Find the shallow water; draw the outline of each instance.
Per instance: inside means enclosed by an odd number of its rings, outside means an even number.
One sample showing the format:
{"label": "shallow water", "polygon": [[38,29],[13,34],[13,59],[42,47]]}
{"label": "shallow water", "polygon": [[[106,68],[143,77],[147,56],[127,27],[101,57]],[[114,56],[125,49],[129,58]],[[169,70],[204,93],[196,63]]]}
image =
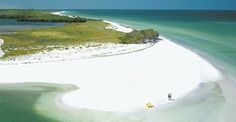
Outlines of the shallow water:
{"label": "shallow water", "polygon": [[32,121],[37,122],[43,122],[41,121],[48,122],[53,122],[56,120],[39,115],[36,111],[35,113],[34,107],[35,103],[42,93],[43,94],[49,92],[54,89],[56,89],[56,85],[54,86],[48,86],[51,84],[28,83],[24,83],[26,84],[1,84],[0,87],[0,121],[3,122],[28,122]]}
{"label": "shallow water", "polygon": [[62,23],[48,22],[19,22],[14,19],[1,19],[0,17],[0,33],[14,32],[15,31],[25,29],[29,29],[40,28],[45,27],[56,26],[63,25]]}
{"label": "shallow water", "polygon": [[[35,122],[52,122],[56,121],[71,122],[79,121],[86,122],[96,121],[107,122],[118,122],[120,121],[125,122],[140,121],[147,122],[154,121],[167,122],[186,121],[197,122],[201,121],[208,122],[218,122],[221,118],[220,111],[224,104],[225,99],[221,96],[221,92],[217,84],[213,83],[206,83],[200,84],[199,88],[194,91],[182,99],[166,105],[156,109],[149,109],[135,112],[127,113],[95,111],[86,109],[78,109],[72,108],[68,106],[64,106],[60,103],[56,104],[60,94],[76,89],[78,89],[72,85],[65,85],[42,83],[20,83],[16,84],[0,84],[0,121],[9,122],[17,121],[18,122],[34,121]],[[206,112],[198,112],[205,108]],[[197,119],[192,118],[193,113]],[[206,101],[203,104],[202,101]],[[188,99],[190,97],[193,99]]]}

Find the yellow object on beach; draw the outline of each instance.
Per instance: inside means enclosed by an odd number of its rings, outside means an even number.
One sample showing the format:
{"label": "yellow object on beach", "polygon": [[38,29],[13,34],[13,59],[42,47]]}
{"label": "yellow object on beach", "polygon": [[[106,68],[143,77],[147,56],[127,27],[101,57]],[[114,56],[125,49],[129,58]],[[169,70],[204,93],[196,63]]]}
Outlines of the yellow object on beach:
{"label": "yellow object on beach", "polygon": [[150,108],[155,107],[149,102],[146,104],[147,108]]}

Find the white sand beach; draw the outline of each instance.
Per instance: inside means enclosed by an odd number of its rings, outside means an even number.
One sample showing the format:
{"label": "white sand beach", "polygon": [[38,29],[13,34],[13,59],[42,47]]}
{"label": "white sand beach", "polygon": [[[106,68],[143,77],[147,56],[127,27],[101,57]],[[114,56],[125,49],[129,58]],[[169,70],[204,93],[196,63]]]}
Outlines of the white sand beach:
{"label": "white sand beach", "polygon": [[52,12],[51,14],[55,15],[64,16],[65,11],[60,11],[56,12]]}
{"label": "white sand beach", "polygon": [[110,24],[110,25],[105,28],[110,29],[112,29],[120,32],[129,33],[133,31],[133,29],[119,24],[114,22],[104,20],[103,22]]}
{"label": "white sand beach", "polygon": [[62,16],[66,16],[73,18],[75,18],[75,16],[67,15],[65,13],[65,11],[60,11],[56,12],[53,12],[50,14]]}
{"label": "white sand beach", "polygon": [[[161,106],[163,104],[168,103],[167,94],[172,93],[173,99],[177,99],[198,87],[199,83],[207,81],[214,81],[221,78],[220,73],[210,64],[199,56],[188,50],[162,37],[162,40],[153,46],[142,51],[135,52],[122,55],[85,59],[71,60],[55,62],[11,65],[0,65],[0,72],[1,76],[0,83],[38,82],[60,83],[65,84],[72,84],[77,85],[79,89],[64,95],[61,99],[63,103],[69,106],[81,108],[85,108],[106,111],[134,111],[138,109],[145,109],[147,102],[151,102],[155,107]],[[124,30],[126,27],[112,23],[109,23],[116,27],[115,30]],[[128,28],[123,32],[128,32]]]}
{"label": "white sand beach", "polygon": [[128,53],[136,52],[137,51],[141,51],[154,45],[155,44],[123,44],[105,43],[107,44],[102,43],[98,43],[92,42],[94,43],[88,43],[78,46],[60,47],[59,49],[57,48],[49,51],[45,51],[34,54],[20,56],[7,59],[7,61],[1,63],[7,65],[18,64],[35,63],[52,62],[59,61],[72,60],[76,60],[93,58],[100,57],[104,57],[116,55],[120,55]]}
{"label": "white sand beach", "polygon": [[[129,33],[133,31],[133,29],[129,27],[110,21],[104,20],[102,21],[109,24],[111,24],[105,28],[110,29],[112,29],[120,32]],[[53,15],[66,16],[73,18],[76,16],[67,15],[65,11],[60,11],[58,12],[52,12]]]}

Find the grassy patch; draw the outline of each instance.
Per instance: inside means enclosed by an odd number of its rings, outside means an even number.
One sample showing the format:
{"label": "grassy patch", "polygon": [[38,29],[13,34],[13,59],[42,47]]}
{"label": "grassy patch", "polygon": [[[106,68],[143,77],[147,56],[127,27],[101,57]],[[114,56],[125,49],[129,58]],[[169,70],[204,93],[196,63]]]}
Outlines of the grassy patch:
{"label": "grassy patch", "polygon": [[40,51],[49,50],[58,46],[78,45],[89,42],[99,42],[103,43],[106,42],[119,43],[120,41],[120,37],[124,36],[126,34],[119,32],[115,31],[106,29],[104,28],[108,25],[107,24],[101,21],[87,21],[89,22],[81,23],[68,23],[63,26],[57,27],[44,28],[36,29],[29,30],[19,31],[15,33],[7,34],[2,34],[0,37],[4,40],[4,44],[1,47],[5,53],[6,54],[2,57],[5,58],[13,56],[17,56],[36,53]]}
{"label": "grassy patch", "polygon": [[1,11],[0,9],[0,18],[17,19],[15,20],[22,21],[39,22],[85,22],[89,20],[91,19],[82,18],[78,17],[74,18],[72,18],[65,16],[52,15],[50,11],[40,10],[22,10],[6,9],[7,10],[2,9]]}

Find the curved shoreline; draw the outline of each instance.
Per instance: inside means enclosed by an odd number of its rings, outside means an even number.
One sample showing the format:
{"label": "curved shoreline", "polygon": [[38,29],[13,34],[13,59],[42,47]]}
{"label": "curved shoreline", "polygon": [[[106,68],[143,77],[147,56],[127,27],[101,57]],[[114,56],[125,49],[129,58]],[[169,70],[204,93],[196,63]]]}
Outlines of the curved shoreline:
{"label": "curved shoreline", "polygon": [[[136,104],[134,101],[138,101],[143,99],[147,99],[134,106],[144,107],[145,105],[145,101],[155,101],[160,97],[161,101],[157,102],[156,106],[160,106],[162,101],[163,104],[167,102],[166,97],[167,92],[172,89],[174,94],[173,98],[178,98],[186,94],[194,89],[202,82],[209,80],[214,80],[215,76],[209,77],[202,76],[201,73],[211,73],[206,75],[211,75],[212,67],[195,54],[190,51],[167,40],[165,40],[158,43],[152,47],[140,52],[117,56],[113,57],[109,57],[76,61],[71,61],[36,64],[25,64],[13,66],[0,66],[0,73],[5,75],[1,77],[0,82],[6,82],[8,81],[13,83],[24,82],[32,82],[37,81],[37,82],[64,83],[74,84],[82,88],[71,93],[63,95],[62,100],[66,105],[73,106],[80,108],[92,108],[88,106],[77,106],[81,101],[81,100],[88,104],[94,100],[83,99],[83,97],[93,97],[94,92],[99,99],[104,99],[106,104],[110,103],[107,99],[110,94],[106,94],[109,90],[113,94],[112,88],[119,90],[120,88],[126,91],[120,91],[123,94],[131,92],[126,90],[130,89],[137,90],[133,95],[140,93],[141,97],[138,96],[136,99],[130,101],[131,103]],[[99,110],[118,111],[128,111],[124,105],[122,110],[118,110],[121,108],[112,108],[108,109],[94,108]],[[166,87],[168,91],[161,90],[162,82],[164,80],[166,85],[169,84],[170,88]],[[101,89],[105,89],[105,96],[100,93]],[[73,100],[73,98],[79,98],[82,90],[82,97],[81,99]],[[15,77],[10,77],[11,73],[16,74]],[[119,98],[119,94],[117,97],[121,100],[125,99],[130,100],[127,98]],[[189,77],[186,79],[185,73],[188,73]],[[148,97],[147,93],[151,95],[148,99],[142,97]],[[176,55],[179,59],[173,61]],[[84,75],[82,76],[77,77],[79,73]],[[138,87],[132,87],[132,85],[138,85]],[[99,83],[101,82],[96,83],[96,81],[106,81]],[[148,91],[139,90],[144,88]],[[58,68],[62,69],[64,70],[55,70]],[[27,74],[31,73],[35,72],[29,76]],[[179,81],[177,85],[174,81]],[[117,66],[114,64],[122,64]],[[73,69],[77,67],[80,69]],[[138,61],[136,63],[132,61]],[[90,70],[91,67],[94,70]],[[36,74],[42,74],[39,76]],[[172,78],[168,77],[172,75]],[[186,84],[183,87],[182,84]],[[177,90],[181,88],[181,91]],[[117,101],[119,105],[121,103]],[[102,107],[100,104],[98,107]],[[205,67],[206,64],[208,68]],[[200,74],[195,74],[199,72]],[[153,90],[156,92],[151,92]]]}
{"label": "curved shoreline", "polygon": [[[66,105],[74,106],[74,107],[108,111],[132,111],[140,108],[143,109],[146,103],[152,101],[156,107],[168,102],[166,95],[170,92],[172,92],[174,98],[179,98],[196,88],[201,82],[205,82],[209,80],[216,80],[220,79],[220,74],[213,66],[199,56],[181,46],[174,43],[169,40],[165,39],[163,41],[146,50],[135,53],[113,57],[109,57],[98,59],[94,59],[84,60],[79,62],[75,61],[58,62],[46,64],[31,64],[15,66],[5,66],[7,67],[0,66],[0,73],[5,73],[0,82],[5,82],[9,81],[14,82],[32,82],[36,80],[40,82],[63,83],[70,83],[79,86],[81,89],[74,92],[63,95],[62,100]],[[14,77],[7,77],[13,73],[17,75]],[[33,70],[35,74],[28,76],[26,74],[32,73]],[[59,68],[64,70],[55,70]],[[93,103],[94,100],[98,103]],[[42,74],[39,76],[36,74]]]}
{"label": "curved shoreline", "polygon": [[[180,49],[183,50],[187,51],[186,53],[190,54],[194,60],[196,60],[200,67],[198,67],[200,78],[198,82],[191,82],[190,77],[189,81],[186,79],[179,80],[178,84],[185,84],[187,86],[179,86],[181,87],[181,91],[179,91],[177,86],[172,88],[174,95],[175,93],[174,99],[178,99],[195,89],[199,84],[199,83],[209,81],[213,81],[221,79],[221,77],[218,72],[213,66],[208,64],[208,62],[195,54],[192,54],[192,52],[185,49]],[[85,106],[77,104],[79,102],[80,104],[82,99],[82,101],[87,97],[82,97],[78,95],[79,94],[81,95],[81,92],[85,92],[83,91],[78,90],[67,94],[62,98],[66,105],[74,106],[79,108],[83,108]],[[159,106],[168,102],[168,101],[164,99],[166,98],[165,94],[167,94],[168,90],[166,91],[161,90],[158,86],[154,88],[160,90],[156,90],[156,94],[155,95],[159,94],[160,101],[156,102],[155,101],[159,98],[152,97],[148,99],[153,102],[155,106]],[[89,101],[87,101],[85,103],[81,102],[87,106],[86,108],[109,111],[131,111],[139,108],[138,106],[145,106],[145,102],[141,104],[140,104],[135,107],[131,109],[127,109],[125,108],[121,109],[121,107],[117,108],[102,109],[100,105],[92,107],[90,105]],[[170,87],[172,83],[180,77],[184,78],[182,73],[188,73],[189,76],[194,75],[195,71],[190,70],[188,71],[184,71],[184,69],[182,69],[181,73],[174,72],[177,74],[169,73],[167,74],[176,78],[171,78],[169,79],[167,78],[169,82]],[[152,74],[142,72],[142,74],[146,76],[145,81],[152,80],[154,84],[150,83],[151,84],[155,86],[158,85],[162,85],[161,79],[157,77],[152,79],[148,78],[148,75],[152,76]],[[147,52],[147,50],[152,50],[150,49],[159,48],[157,47],[161,45],[159,44],[156,45],[148,49],[141,52],[142,53]],[[165,43],[169,45],[169,44],[173,46],[178,46],[167,40],[165,40],[161,43]],[[169,62],[171,66],[168,66],[171,68],[167,68],[168,63],[166,64],[161,64],[166,68],[169,70],[173,69],[174,65],[173,68],[170,62]],[[145,79],[141,80],[138,80],[140,78],[135,78],[134,82],[135,81],[137,80],[139,81],[141,82]],[[158,71],[153,74],[162,74],[161,71]],[[142,83],[142,87],[148,87],[148,85],[144,83],[143,85]],[[141,92],[137,92],[135,93],[140,93],[144,92],[148,95],[148,92],[142,91]],[[192,65],[188,65],[187,61],[186,63],[185,61],[185,66],[191,66]],[[74,96],[80,97],[82,98],[80,98],[76,100]],[[86,95],[89,91],[82,93],[82,94]],[[190,59],[183,58],[184,60],[188,60]],[[103,99],[107,98],[104,95]],[[178,51],[172,48],[173,50],[178,52]],[[163,69],[163,67],[156,67]],[[161,63],[158,60],[157,63]],[[133,100],[133,104],[136,104]],[[125,106],[129,108],[131,106]],[[135,60],[134,56],[132,58]],[[150,68],[147,64],[146,66],[148,67]],[[154,52],[158,52],[156,51],[151,51]],[[161,92],[162,93],[157,93],[157,92]],[[147,59],[145,60],[149,60],[151,59]],[[169,89],[168,87],[165,89]],[[156,82],[159,81],[159,83]],[[175,76],[178,75],[180,76]],[[88,105],[87,102],[89,103]],[[117,105],[112,105],[115,106]]]}
{"label": "curved shoreline", "polygon": [[[118,24],[114,22],[104,20],[102,21],[110,24],[111,24],[113,27],[110,27],[107,29],[112,29],[114,30],[123,32],[128,33],[132,31],[133,30],[129,28]],[[216,72],[217,72],[219,76],[217,76],[214,78],[213,79],[214,75],[213,77],[207,77],[209,76],[204,74],[203,72],[201,75],[203,78],[204,76],[205,81],[209,81],[211,80],[215,81],[220,79],[223,77],[219,75],[220,74],[217,70]],[[214,67],[207,61],[196,54],[195,55],[204,62],[206,63],[204,64],[208,64],[212,69],[213,71],[214,69]],[[162,37],[160,38],[163,38],[164,40],[168,40]],[[206,74],[207,74],[207,72],[205,72]],[[114,27],[115,27],[116,28],[112,28]],[[186,50],[188,50],[187,48]],[[118,25],[120,26],[117,26]],[[127,29],[124,29],[125,28]],[[131,30],[128,30],[129,29]],[[73,95],[73,92],[72,93]]]}

